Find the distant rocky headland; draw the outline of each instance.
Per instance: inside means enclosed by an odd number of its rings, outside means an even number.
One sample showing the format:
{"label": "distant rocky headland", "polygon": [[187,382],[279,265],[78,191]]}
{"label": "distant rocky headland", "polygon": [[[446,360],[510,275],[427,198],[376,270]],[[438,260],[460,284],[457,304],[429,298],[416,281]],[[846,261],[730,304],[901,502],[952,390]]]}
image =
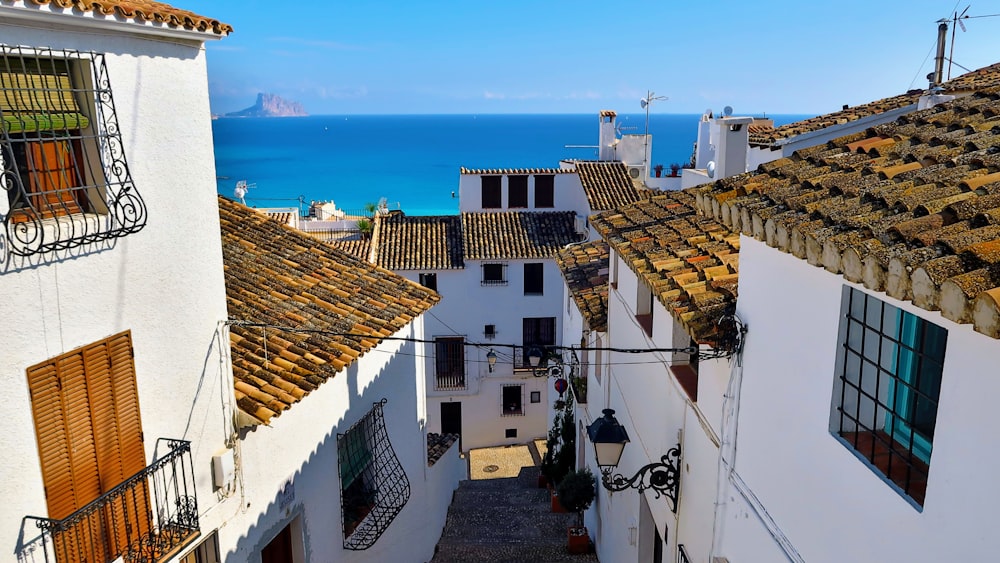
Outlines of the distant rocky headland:
{"label": "distant rocky headland", "polygon": [[306,116],[308,115],[300,103],[286,100],[276,95],[272,94],[259,93],[255,104],[248,108],[234,112],[226,113],[223,117],[279,117]]}

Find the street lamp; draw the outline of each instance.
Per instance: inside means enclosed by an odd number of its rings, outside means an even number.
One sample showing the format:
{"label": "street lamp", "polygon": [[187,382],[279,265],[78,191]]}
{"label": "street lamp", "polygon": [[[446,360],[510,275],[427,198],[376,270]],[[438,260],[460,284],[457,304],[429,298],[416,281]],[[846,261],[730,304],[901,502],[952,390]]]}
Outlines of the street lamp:
{"label": "street lamp", "polygon": [[647,96],[640,100],[640,104],[641,108],[645,109],[645,123],[644,146],[644,167],[646,176],[649,177],[649,168],[648,163],[650,155],[649,154],[649,109],[651,104],[655,101],[665,101],[669,99],[667,96],[656,96],[654,92],[650,91],[647,91]]}
{"label": "street lamp", "polygon": [[495,365],[497,361],[497,355],[493,349],[490,349],[486,355],[487,360],[488,364],[489,373],[492,373]]}
{"label": "street lamp", "polygon": [[666,455],[661,456],[661,461],[644,465],[631,479],[619,474],[611,474],[619,462],[625,446],[629,441],[627,432],[614,416],[615,411],[611,409],[603,409],[603,416],[597,419],[587,427],[588,436],[594,445],[597,462],[602,474],[601,482],[605,489],[614,492],[622,491],[631,488],[636,488],[640,494],[647,488],[653,490],[657,499],[663,494],[670,502],[672,511],[676,513],[679,488],[679,472],[680,444],[669,450]]}

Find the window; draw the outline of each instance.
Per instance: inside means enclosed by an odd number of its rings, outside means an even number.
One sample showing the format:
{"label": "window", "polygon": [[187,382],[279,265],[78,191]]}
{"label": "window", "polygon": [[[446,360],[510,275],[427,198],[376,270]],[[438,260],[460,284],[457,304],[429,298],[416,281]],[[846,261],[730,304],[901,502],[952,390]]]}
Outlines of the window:
{"label": "window", "polygon": [[523,386],[519,385],[504,385],[502,388],[502,416],[520,416],[524,414],[523,409]]}
{"label": "window", "polygon": [[508,208],[528,208],[528,176],[522,175],[512,175],[508,177]]}
{"label": "window", "polygon": [[541,401],[541,395],[540,391],[533,391],[531,392],[530,393],[530,403],[534,404],[536,403],[540,403]]}
{"label": "window", "polygon": [[219,555],[219,551],[217,533],[213,531],[208,537],[186,555],[180,559],[180,563],[221,563],[221,559]]}
{"label": "window", "polygon": [[[29,367],[27,375],[38,448],[49,518],[60,520],[83,508],[146,467],[130,333],[127,331]],[[55,544],[58,561],[83,559],[109,561],[122,554],[129,542],[150,530],[150,504],[149,491],[144,480],[141,485],[125,491],[132,502],[114,505],[71,523]]]}
{"label": "window", "polygon": [[535,175],[535,208],[554,208],[554,175]]}
{"label": "window", "polygon": [[[41,50],[0,45],[0,122],[3,134],[0,138],[0,174],[4,177],[7,196],[0,203],[0,215],[8,233],[17,228],[18,235],[2,245],[12,254],[22,256],[71,248],[136,232],[145,225],[146,216],[144,204],[132,182],[126,161],[103,56],[66,51]],[[90,219],[70,220],[61,219],[84,214]]]}
{"label": "window", "polygon": [[645,286],[640,278],[637,287],[636,313],[635,318],[648,337],[653,337],[653,294],[649,287]]}
{"label": "window", "polygon": [[839,343],[841,351],[838,361],[831,429],[859,456],[870,462],[873,467],[919,505],[923,505],[932,447],[947,335],[946,330],[856,289],[844,287]]}
{"label": "window", "polygon": [[482,265],[482,280],[481,285],[507,285],[506,272],[506,264],[500,263],[487,263]]}
{"label": "window", "polygon": [[436,384],[438,389],[453,389],[465,387],[464,358],[464,337],[440,337],[435,339]]}
{"label": "window", "polygon": [[544,263],[528,263],[524,265],[524,295],[543,295],[543,277]]}
{"label": "window", "polygon": [[345,550],[363,550],[373,546],[405,506],[409,499],[411,488],[409,480],[389,441],[389,433],[385,424],[383,409],[387,399],[374,403],[371,410],[343,433],[337,433],[338,462],[341,490],[342,519]]}
{"label": "window", "polygon": [[502,207],[501,176],[481,176],[482,196],[482,207],[485,209],[497,209]]}
{"label": "window", "polygon": [[419,283],[423,286],[427,288],[432,290],[437,291],[437,277],[436,273],[420,273],[419,276]]}
{"label": "window", "polygon": [[494,339],[496,336],[496,329],[495,325],[491,324],[484,325],[484,337],[488,339]]}
{"label": "window", "polygon": [[[527,369],[531,367],[528,358],[528,353],[533,348],[545,349],[545,347],[555,345],[556,323],[556,317],[546,317],[542,318],[524,318],[522,322],[522,341],[523,345],[521,361],[518,367],[522,369]],[[543,366],[545,361],[543,358]]]}
{"label": "window", "polygon": [[505,429],[505,438],[517,438],[517,429],[515,428],[507,428],[509,429]]}

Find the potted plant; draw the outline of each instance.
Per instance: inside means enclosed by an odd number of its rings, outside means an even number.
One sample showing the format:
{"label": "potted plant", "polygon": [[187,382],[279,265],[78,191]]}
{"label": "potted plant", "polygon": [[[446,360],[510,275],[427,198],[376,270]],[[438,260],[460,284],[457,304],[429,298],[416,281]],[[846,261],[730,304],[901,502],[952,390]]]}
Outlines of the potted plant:
{"label": "potted plant", "polygon": [[565,509],[577,515],[576,525],[567,528],[567,536],[568,540],[567,549],[571,554],[580,554],[589,552],[589,536],[583,520],[584,511],[589,508],[595,497],[596,478],[587,467],[568,473],[559,484],[558,493],[561,502]]}
{"label": "potted plant", "polygon": [[654,166],[655,176],[657,178],[661,177],[664,166],[661,164],[657,164]]}
{"label": "potted plant", "polygon": [[678,163],[672,163],[670,166],[671,171],[671,175],[672,177],[676,177],[681,167]]}
{"label": "potted plant", "polygon": [[576,430],[572,396],[570,394],[562,405],[556,405],[556,414],[553,420],[553,425],[548,434],[546,444],[546,451],[542,459],[539,486],[548,486],[552,497],[552,512],[566,512],[559,502],[556,487],[567,474],[572,471],[575,466],[575,442]]}

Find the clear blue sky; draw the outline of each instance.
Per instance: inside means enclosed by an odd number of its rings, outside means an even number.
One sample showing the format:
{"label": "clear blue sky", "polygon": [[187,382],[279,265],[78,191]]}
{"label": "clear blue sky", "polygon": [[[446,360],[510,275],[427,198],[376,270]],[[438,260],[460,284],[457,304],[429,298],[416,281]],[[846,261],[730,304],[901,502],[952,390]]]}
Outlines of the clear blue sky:
{"label": "clear blue sky", "polygon": [[[716,2],[551,0],[461,1],[264,2],[259,0],[172,0],[172,4],[234,25],[235,33],[206,47],[213,112],[222,113],[251,106],[260,91],[300,102],[310,114],[535,113],[593,113],[603,108],[638,114],[638,101],[648,89],[671,99],[653,105],[657,113],[697,113],[730,105],[742,114],[820,114],[927,86],[926,75],[932,70],[937,21],[968,5],[967,0],[720,1]],[[1000,16],[965,19],[967,32],[958,31],[954,61],[972,70],[1000,61]],[[1000,1],[974,3],[967,14],[977,17],[1000,12]],[[952,76],[966,72],[953,66]]]}

